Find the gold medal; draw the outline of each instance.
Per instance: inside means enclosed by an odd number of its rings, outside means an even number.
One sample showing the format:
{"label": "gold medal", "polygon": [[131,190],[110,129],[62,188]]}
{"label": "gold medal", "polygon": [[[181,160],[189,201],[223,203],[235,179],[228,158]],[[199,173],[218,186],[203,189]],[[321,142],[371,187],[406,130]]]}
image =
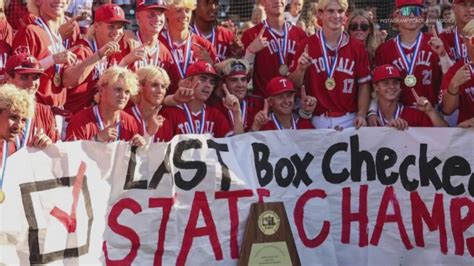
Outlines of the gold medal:
{"label": "gold medal", "polygon": [[285,64],[281,65],[280,65],[279,69],[279,73],[283,76],[287,76],[289,72],[289,69],[287,65]]}
{"label": "gold medal", "polygon": [[60,86],[62,82],[61,77],[59,73],[55,73],[54,77],[53,78],[53,82],[56,87],[59,87]]}
{"label": "gold medal", "polygon": [[407,75],[404,80],[404,84],[408,87],[414,87],[416,85],[417,81],[416,77],[413,75]]}
{"label": "gold medal", "polygon": [[0,204],[4,202],[5,200],[5,194],[1,189],[0,191]]}
{"label": "gold medal", "polygon": [[327,90],[332,90],[336,87],[336,83],[334,79],[335,78],[328,78],[325,82],[325,86]]}

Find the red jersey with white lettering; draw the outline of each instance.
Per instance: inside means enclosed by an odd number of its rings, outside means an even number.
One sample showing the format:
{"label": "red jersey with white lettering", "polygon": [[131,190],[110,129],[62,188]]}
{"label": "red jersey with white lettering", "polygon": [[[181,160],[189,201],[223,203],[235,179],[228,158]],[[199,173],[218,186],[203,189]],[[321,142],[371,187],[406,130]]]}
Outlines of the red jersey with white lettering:
{"label": "red jersey with white lettering", "polygon": [[[171,140],[173,136],[173,133],[170,122],[169,120],[165,118],[163,124],[158,130],[155,135],[153,139],[153,142],[167,142]],[[140,130],[139,134],[143,136],[146,130],[146,126],[142,120],[141,115],[141,113],[137,112],[135,108],[139,108],[135,105],[132,105],[124,110],[126,112],[133,117],[139,126]],[[165,117],[163,114],[163,110],[160,110],[159,115],[161,115]]]}
{"label": "red jersey with white lettering", "polygon": [[[422,32],[421,45],[420,43],[418,58],[415,63],[413,75],[416,77],[417,81],[414,87],[419,96],[424,96],[430,101],[433,106],[438,102],[438,96],[442,75],[438,54],[432,50],[428,43],[431,37],[431,35]],[[375,58],[375,65],[379,66],[386,64],[391,64],[397,67],[400,72],[402,79],[401,86],[402,90],[400,100],[405,105],[412,106],[415,100],[410,87],[406,86],[403,80],[407,75],[407,67],[403,62],[402,55],[399,53],[396,42],[396,38],[394,38],[382,44],[377,48]],[[402,43],[402,48],[407,56],[410,58],[412,57],[415,49],[415,44],[411,47],[404,47]]]}
{"label": "red jersey with white lettering", "polygon": [[[61,42],[51,40],[46,30],[45,30],[40,26],[35,24],[31,24],[16,33],[12,46],[14,51],[20,53],[25,52],[37,58],[39,61],[59,52],[64,51],[64,47]],[[59,74],[62,80],[63,69],[64,65],[57,65],[54,64],[44,71],[48,75],[42,75],[40,79],[40,85],[36,96],[37,102],[54,106],[63,106],[66,101],[66,90],[60,83],[58,87],[52,82],[56,72]],[[59,66],[59,71],[54,69]]]}
{"label": "red jersey with white lettering", "polygon": [[[197,113],[192,113],[192,123],[195,125],[191,125],[188,120],[183,105],[179,105],[175,107],[164,108],[164,113],[165,119],[169,120],[173,130],[173,135],[184,134],[193,134],[193,132],[199,132],[203,113],[201,110]],[[217,109],[208,105],[204,105],[204,109],[205,117],[203,133],[212,135],[214,137],[226,137],[233,134],[233,130],[226,117]]]}
{"label": "red jersey with white lettering", "polygon": [[[283,35],[275,31],[277,40],[273,39],[273,38],[268,28],[263,35],[269,41],[269,45],[257,53],[256,54],[253,69],[253,95],[264,96],[263,92],[268,82],[273,78],[281,75],[279,71],[280,65],[278,52],[279,48],[278,44],[279,42],[283,48]],[[285,58],[285,64],[289,67],[291,66],[293,61],[299,58],[295,56],[298,43],[304,40],[307,36],[303,30],[286,22],[289,28],[288,29],[287,54]],[[243,32],[242,38],[241,38],[245,48],[245,50],[258,35],[264,26],[263,22]]]}
{"label": "red jersey with white lettering", "polygon": [[[93,140],[95,136],[99,133],[99,126],[93,111],[93,108],[89,108],[79,112],[72,117],[68,125],[66,133],[66,141],[83,140]],[[124,111],[120,111],[119,140],[128,141],[132,139],[134,135],[139,134],[140,130],[139,126],[133,117]]]}
{"label": "red jersey with white lettering", "polygon": [[[296,118],[296,122],[295,120],[297,130],[302,129],[315,129],[311,122],[311,120],[307,119],[300,118]],[[278,130],[278,128],[276,124],[273,120],[269,120],[265,125],[263,125],[260,131]]]}
{"label": "red jersey with white lettering", "polygon": [[[67,99],[64,108],[74,114],[93,105],[93,98],[96,91],[96,86],[97,82],[107,68],[118,64],[123,58],[125,53],[121,52],[104,58],[98,62],[93,70],[87,77],[84,82],[73,88],[68,89],[67,94]],[[89,41],[89,40],[82,39],[77,42],[74,52],[77,57],[78,63],[94,55],[94,40]]]}
{"label": "red jersey with white lettering", "polygon": [[[443,32],[439,34],[439,38],[443,41],[445,49],[448,53],[451,59],[455,61],[463,60],[463,59],[467,58],[467,50],[462,38],[461,38],[457,32],[457,27],[453,29],[448,31],[443,31]],[[457,40],[457,46],[456,43],[456,38]]]}
{"label": "red jersey with white lettering", "polygon": [[[328,90],[325,86],[325,82],[328,78],[325,66],[322,46],[320,38],[318,34],[314,34],[298,44],[298,49],[295,58],[299,58],[308,44],[308,55],[313,59],[313,63],[306,71],[304,78],[304,84],[308,94],[315,97],[318,103],[313,114],[320,115],[327,112],[329,116],[338,116],[343,115],[348,112],[356,112],[358,107],[357,104],[359,86],[367,83],[371,80],[369,59],[368,54],[364,46],[361,42],[349,37],[346,33],[343,33],[337,59],[336,66],[333,76],[336,84],[334,90]],[[330,63],[336,55],[336,50],[327,49]],[[292,67],[293,72],[296,68],[296,62]]]}
{"label": "red jersey with white lettering", "polygon": [[2,83],[6,82],[7,78],[5,71],[5,69],[6,63],[10,54],[12,54],[12,50],[9,44],[6,42],[2,40],[0,40],[0,83]]}
{"label": "red jersey with white lettering", "polygon": [[[159,40],[167,47],[171,54],[173,59],[172,62],[172,66],[170,71],[168,71],[171,81],[167,94],[174,94],[177,88],[178,82],[182,79],[182,75],[179,70],[176,62],[177,60],[182,69],[185,64],[186,54],[187,41],[179,44],[173,43],[168,42],[167,31],[163,31],[160,35]],[[193,35],[191,31],[191,46],[190,57],[188,66],[198,61],[196,54],[200,49],[200,47],[204,47],[209,54],[213,62],[217,62],[218,60],[216,53],[210,42],[205,39],[194,34]],[[186,71],[182,74],[184,75]]]}
{"label": "red jersey with white lettering", "polygon": [[[56,122],[55,117],[51,109],[51,107],[40,103],[36,103],[34,116],[31,121],[29,127],[25,126],[23,130],[29,130],[28,134],[28,138],[26,140],[26,146],[32,146],[33,144],[34,136],[38,134],[41,131],[49,137],[52,141],[54,143],[59,139],[59,135],[56,126]],[[19,147],[17,148],[23,147],[25,142],[23,132],[21,132],[14,143]]]}
{"label": "red jersey with white lettering", "polygon": [[[459,101],[458,110],[459,108],[458,124],[470,118],[474,117],[474,71],[471,69],[471,77],[466,83],[462,84],[459,88]],[[440,98],[442,99],[444,94],[447,93],[448,87],[449,89],[449,84],[458,70],[464,66],[465,61],[458,61],[449,69],[443,78],[440,94]],[[471,68],[474,69],[474,68],[471,64]]]}
{"label": "red jersey with white lettering", "polygon": [[196,24],[192,26],[193,33],[198,35],[204,38],[210,42],[214,48],[217,54],[219,61],[223,61],[228,58],[236,56],[232,52],[232,48],[234,41],[234,33],[230,30],[226,28],[221,26],[213,27],[213,31],[208,35],[204,35],[196,28]]}
{"label": "red jersey with white lettering", "polygon": [[[250,131],[252,125],[254,120],[255,115],[261,110],[263,109],[263,102],[262,98],[251,96],[246,96],[242,102],[240,103],[241,107],[241,112],[243,120],[243,127],[246,132]],[[233,125],[233,116],[231,112],[226,108],[221,100],[215,102],[214,107],[216,108],[226,116],[230,125]]]}

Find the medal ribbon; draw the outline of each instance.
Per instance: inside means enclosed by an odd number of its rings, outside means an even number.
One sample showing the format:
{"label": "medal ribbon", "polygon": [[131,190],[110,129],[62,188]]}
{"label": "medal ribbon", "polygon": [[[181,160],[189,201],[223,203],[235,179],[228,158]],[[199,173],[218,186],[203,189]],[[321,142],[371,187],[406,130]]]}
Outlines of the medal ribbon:
{"label": "medal ribbon", "polygon": [[[102,60],[104,60],[104,58],[102,58],[100,62],[95,66],[94,71],[95,72],[93,78],[94,76],[94,79],[99,77],[101,76],[103,71],[101,71],[100,64],[102,64]],[[96,41],[94,38],[91,43],[87,38],[84,38],[89,45],[93,52],[94,53],[96,53],[98,50],[98,46]]]}
{"label": "medal ribbon", "polygon": [[459,37],[459,35],[457,27],[455,27],[454,34],[455,52],[455,59],[458,60],[462,59],[464,54],[460,44]]}
{"label": "medal ribbon", "polygon": [[[271,118],[274,123],[276,126],[278,130],[282,130],[284,129],[280,123],[277,118],[274,114],[275,113],[271,113]],[[292,114],[292,128],[290,129],[297,129],[296,122],[296,121],[293,116]]]}
{"label": "medal ribbon", "polygon": [[397,48],[407,69],[407,75],[413,75],[414,70],[416,61],[418,57],[419,52],[419,48],[421,44],[421,40],[422,36],[421,32],[420,32],[417,37],[415,47],[412,58],[410,59],[406,54],[403,49],[401,45],[401,42],[400,35],[397,36],[396,41]]}
{"label": "medal ribbon", "polygon": [[216,29],[213,25],[210,36],[205,36],[200,32],[196,26],[197,25],[193,25],[193,27],[191,28],[193,32],[199,36],[204,38],[211,42],[212,46],[215,47],[216,47],[216,40],[215,42],[216,36]]}
{"label": "medal ribbon", "polygon": [[19,136],[16,136],[15,139],[15,145],[17,150],[18,150],[23,147],[27,144],[31,133],[31,129],[32,119],[27,119],[25,124],[25,128],[23,130],[23,135],[21,141],[20,140]]}
{"label": "medal ribbon", "polygon": [[188,124],[190,125],[192,133],[195,134],[204,134],[205,123],[205,119],[206,113],[205,115],[205,110],[204,105],[201,109],[201,118],[199,126],[199,127],[197,130],[195,127],[193,116],[187,104],[185,103],[184,102],[183,106]]}
{"label": "medal ribbon", "polygon": [[143,128],[143,134],[145,134],[146,130],[146,122],[143,118],[139,109],[137,105],[135,105],[132,107],[132,111],[134,115],[140,122]]}
{"label": "medal ribbon", "polygon": [[[59,33],[53,35],[46,23],[45,23],[41,17],[37,17],[35,21],[38,26],[39,26],[46,31],[52,45],[53,49],[53,53],[56,54],[60,52],[65,50],[65,49],[63,45],[63,41],[61,36]],[[55,64],[55,74],[59,74],[61,69],[61,65],[59,64]]]}
{"label": "medal ribbon", "polygon": [[[246,100],[243,100],[240,104],[241,113],[242,123],[245,128],[245,124],[247,109],[247,104]],[[234,118],[233,114],[229,109],[228,112],[232,122],[233,125],[234,123]]]}
{"label": "medal ribbon", "polygon": [[[398,119],[401,114],[403,110],[403,105],[399,104],[398,104],[394,114],[394,119]],[[377,112],[378,117],[379,117],[383,127],[384,126],[389,122],[384,116],[380,109]]]}
{"label": "medal ribbon", "polygon": [[[96,104],[93,108],[93,112],[98,126],[99,130],[100,131],[104,130],[105,127],[100,115],[99,110],[97,105]],[[119,116],[116,121],[116,126],[117,134],[116,141],[120,139],[120,118]]]}
{"label": "medal ribbon", "polygon": [[328,79],[333,78],[337,63],[338,55],[338,51],[342,43],[343,37],[343,33],[340,35],[337,46],[335,52],[335,56],[332,61],[330,59],[328,55],[328,51],[327,42],[324,35],[322,30],[318,32],[319,36],[319,40],[320,38],[323,54],[323,61],[327,75]]}
{"label": "medal ribbon", "polygon": [[187,43],[185,49],[185,56],[184,61],[182,66],[179,61],[179,57],[170,36],[168,31],[166,31],[165,36],[168,42],[168,44],[170,48],[173,59],[175,62],[178,68],[181,79],[185,79],[185,74],[190,63],[191,59],[191,51],[192,41],[191,34],[189,34],[187,41]]}
{"label": "medal ribbon", "polygon": [[4,176],[6,168],[7,159],[8,155],[8,142],[7,140],[3,140],[2,159],[0,169],[1,173],[0,180],[0,192],[3,187]]}
{"label": "medal ribbon", "polygon": [[[138,62],[140,67],[148,65],[159,66],[159,60],[160,46],[159,41],[156,46],[155,55],[154,59],[150,62],[149,63],[148,56],[148,52],[146,51],[146,47],[145,50],[147,53],[147,56],[145,60],[142,60]],[[143,45],[143,42],[140,36],[139,30],[138,32],[137,30],[136,35],[138,40],[141,45]]]}
{"label": "medal ribbon", "polygon": [[267,20],[264,20],[263,23],[264,27],[268,30],[270,34],[275,41],[277,45],[277,52],[280,66],[281,65],[286,65],[285,61],[288,50],[288,23],[284,22],[283,33],[283,37],[282,35],[283,41],[283,49],[279,40],[276,36],[276,35],[280,35],[272,29],[268,24]]}

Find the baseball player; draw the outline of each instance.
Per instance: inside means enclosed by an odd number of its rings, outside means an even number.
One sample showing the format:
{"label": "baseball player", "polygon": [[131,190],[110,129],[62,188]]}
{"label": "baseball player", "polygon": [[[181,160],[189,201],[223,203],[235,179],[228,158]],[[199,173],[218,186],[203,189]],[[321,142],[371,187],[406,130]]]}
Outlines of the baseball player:
{"label": "baseball player", "polygon": [[315,128],[334,128],[359,127],[367,125],[366,119],[370,96],[370,82],[369,57],[363,43],[349,37],[343,30],[343,24],[348,4],[345,0],[337,1],[323,0],[318,2],[318,16],[323,22],[322,30],[300,42],[296,56],[298,62],[293,66],[290,78],[297,88],[304,84],[309,95],[314,96],[318,101],[312,121]]}

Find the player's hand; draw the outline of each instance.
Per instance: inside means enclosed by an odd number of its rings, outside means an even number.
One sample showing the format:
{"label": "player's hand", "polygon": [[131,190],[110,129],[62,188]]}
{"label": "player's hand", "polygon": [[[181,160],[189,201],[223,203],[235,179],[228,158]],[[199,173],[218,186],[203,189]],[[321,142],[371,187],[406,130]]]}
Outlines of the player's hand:
{"label": "player's hand", "polygon": [[96,139],[100,142],[112,142],[116,140],[117,140],[118,135],[118,131],[116,127],[116,123],[112,123],[112,124],[108,126],[102,130],[96,135]]}
{"label": "player's hand", "polygon": [[153,136],[155,135],[157,131],[161,128],[163,124],[165,119],[160,115],[158,115],[158,114],[162,108],[162,106],[159,106],[153,110],[153,114],[150,117],[147,122],[147,128],[146,128],[148,135]]}
{"label": "player's hand", "polygon": [[[455,88],[457,89],[469,80],[471,79],[472,74],[467,64],[464,65],[464,66],[457,70],[455,74],[451,80],[449,86],[449,88]],[[457,93],[457,90],[456,92],[451,90],[450,89],[451,93]]]}
{"label": "player's hand", "polygon": [[438,37],[435,26],[434,25],[429,28],[431,28],[431,32],[433,36],[431,38],[428,42],[429,45],[433,51],[434,51],[441,57],[445,56],[447,53],[444,47],[444,44],[440,38]]}
{"label": "player's hand", "polygon": [[353,123],[355,124],[353,125],[357,128],[355,129],[359,129],[361,127],[365,127],[367,126],[367,122],[365,118],[365,117],[358,115],[354,118]]}
{"label": "player's hand", "polygon": [[408,129],[408,122],[405,120],[401,118],[398,118],[394,119],[387,124],[388,127],[392,127],[398,130],[403,130],[401,131]]}
{"label": "player's hand", "polygon": [[298,60],[298,67],[297,65],[298,70],[305,71],[312,63],[312,59],[309,55],[308,48],[308,44],[305,45],[304,51],[301,55]]}
{"label": "player's hand", "polygon": [[468,119],[458,124],[458,127],[463,128],[470,128],[474,127],[474,117],[469,119]]}
{"label": "player's hand", "polygon": [[137,134],[135,134],[130,141],[130,144],[133,146],[142,147],[146,145],[146,141],[145,140],[141,135]]}
{"label": "player's hand", "polygon": [[132,64],[133,63],[137,61],[145,60],[147,56],[147,55],[145,51],[145,47],[141,46],[130,51],[130,53],[125,56],[122,60],[125,64],[126,65]]}
{"label": "player's hand", "polygon": [[212,64],[214,63],[212,59],[208,50],[204,47],[196,43],[194,44],[197,46],[194,46],[198,48],[197,49],[195,52],[195,55],[198,60],[200,61],[204,61],[209,63]]}
{"label": "player's hand", "polygon": [[269,43],[266,37],[263,37],[264,34],[266,29],[265,30],[265,26],[263,26],[260,32],[250,44],[247,49],[250,53],[255,54],[262,50],[263,49],[268,46]]}
{"label": "player's hand", "polygon": [[61,35],[62,39],[66,39],[71,37],[73,35],[74,31],[75,28],[79,26],[78,25],[77,19],[80,17],[82,17],[82,14],[71,19],[60,25],[58,30],[60,35]]}
{"label": "player's hand", "polygon": [[241,115],[240,103],[237,97],[229,92],[227,88],[226,84],[223,84],[223,90],[225,94],[225,96],[223,99],[223,103],[225,107],[229,110],[235,115]]}
{"label": "player's hand", "polygon": [[52,140],[45,134],[43,128],[41,128],[37,134],[33,136],[33,139],[32,146],[37,148],[42,149],[46,148],[47,146],[52,144]]}
{"label": "player's hand", "polygon": [[315,97],[307,95],[306,92],[305,87],[303,84],[301,87],[301,100],[302,108],[305,113],[313,113],[315,108],[316,108],[317,103],[317,99]]}
{"label": "player's hand", "polygon": [[244,51],[244,46],[243,42],[242,42],[240,37],[236,34],[235,33],[234,38],[232,44],[230,50],[231,48],[231,54],[235,56],[236,57],[240,57],[243,55]]}
{"label": "player's hand", "polygon": [[377,114],[371,113],[367,116],[367,123],[369,127],[375,127],[382,126],[382,123],[380,119]]}
{"label": "player's hand", "polygon": [[100,58],[107,57],[113,54],[121,52],[120,51],[120,45],[116,42],[112,41],[107,43],[98,50],[98,54]]}
{"label": "player's hand", "polygon": [[264,105],[263,109],[256,114],[251,128],[252,131],[259,131],[263,125],[270,121],[269,115],[268,114],[269,110],[268,101],[266,98],[264,101]]}
{"label": "player's hand", "polygon": [[415,99],[414,106],[419,110],[426,113],[430,112],[434,110],[432,105],[426,97],[420,96],[417,93],[413,87],[412,89],[412,93]]}
{"label": "player's hand", "polygon": [[74,64],[77,62],[77,56],[73,52],[69,50],[65,50],[65,51],[60,52],[53,55],[53,59],[55,64],[73,65]]}
{"label": "player's hand", "polygon": [[199,81],[192,87],[188,87],[191,85],[185,80],[180,80],[178,83],[178,88],[173,96],[174,101],[177,103],[185,103],[189,102],[194,99],[194,93],[195,89],[199,86]]}

